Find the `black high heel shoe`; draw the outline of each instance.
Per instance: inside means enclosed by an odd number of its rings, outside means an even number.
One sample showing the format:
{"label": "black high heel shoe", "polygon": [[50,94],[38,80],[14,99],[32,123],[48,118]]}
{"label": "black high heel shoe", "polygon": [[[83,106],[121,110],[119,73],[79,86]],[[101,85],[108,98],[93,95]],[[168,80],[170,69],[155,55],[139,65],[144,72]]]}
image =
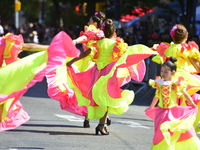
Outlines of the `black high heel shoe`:
{"label": "black high heel shoe", "polygon": [[83,125],[84,128],[90,128],[89,120],[84,120]]}
{"label": "black high heel shoe", "polygon": [[98,124],[98,125],[95,129],[95,133],[97,136],[100,131],[101,135],[109,135],[109,132],[105,132],[105,133],[100,130],[99,127],[101,126],[105,127],[105,124]]}
{"label": "black high heel shoe", "polygon": [[109,118],[107,118],[107,126],[111,125],[111,119]]}

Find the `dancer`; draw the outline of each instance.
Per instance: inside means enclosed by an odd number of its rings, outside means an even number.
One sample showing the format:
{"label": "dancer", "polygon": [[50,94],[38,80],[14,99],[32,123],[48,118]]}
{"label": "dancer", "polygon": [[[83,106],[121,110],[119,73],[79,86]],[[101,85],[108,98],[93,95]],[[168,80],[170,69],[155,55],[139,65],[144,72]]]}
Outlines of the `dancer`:
{"label": "dancer", "polygon": [[[84,32],[81,32],[79,37],[78,38],[73,40],[73,42],[75,45],[79,43],[81,43],[84,50],[86,50],[86,46],[89,41],[94,40],[99,40],[103,38],[104,36],[104,34],[102,30],[101,31],[101,26],[106,17],[104,13],[102,12],[94,12],[96,13],[92,16],[91,16],[87,25],[89,25],[84,27]],[[83,123],[83,127],[85,128],[89,128],[90,127],[89,120],[87,116],[86,115]],[[85,61],[85,63],[82,62],[79,63],[83,65],[83,66],[88,67],[91,62],[91,61]],[[109,117],[108,119],[108,125],[112,124],[111,123],[111,119]],[[84,67],[80,67],[84,70],[85,70]],[[91,60],[90,57],[89,60]],[[87,65],[86,63],[87,62]]]}
{"label": "dancer", "polygon": [[[87,107],[83,106],[79,107],[77,102],[73,101],[70,105],[70,96],[75,97],[74,93],[73,95],[73,90],[70,90],[68,86],[68,82],[66,77],[65,75],[66,73],[65,66],[61,66],[55,70],[55,71],[54,75],[48,75],[47,80],[49,81],[48,84],[48,93],[49,97],[56,100],[60,102],[60,105],[61,109],[68,111],[77,115],[84,116],[85,116],[84,123],[83,121],[83,126],[84,128],[88,128],[90,127],[89,120],[87,116]],[[86,46],[89,41],[94,40],[99,40],[103,38],[104,37],[104,33],[103,32],[100,28],[104,19],[105,19],[105,14],[102,12],[96,12],[95,14],[91,16],[87,26],[85,26],[85,28],[84,32],[81,32],[79,37],[78,38],[73,40],[73,43],[76,44],[81,43],[83,47],[84,50],[86,50]],[[87,61],[79,61],[79,66],[83,67],[79,67],[80,71],[84,71],[90,68],[94,64],[91,58],[92,57],[87,57]],[[107,120],[107,124],[109,125],[111,124],[111,120],[109,117]],[[61,61],[65,63],[66,60]]]}
{"label": "dancer", "polygon": [[[145,111],[147,116],[154,120],[154,131],[155,131],[153,139],[153,144],[151,148],[153,150],[181,150],[185,149],[190,150],[200,150],[200,142],[197,136],[193,127],[193,124],[195,120],[197,112],[197,107],[195,103],[194,103],[192,99],[186,91],[186,86],[184,83],[184,79],[180,77],[181,78],[172,78],[176,71],[176,65],[173,63],[178,59],[171,57],[167,57],[166,61],[161,65],[161,79],[151,80],[150,79],[149,83],[152,87],[156,89],[156,93],[154,98],[149,108]],[[191,106],[179,106],[177,100],[183,96],[187,99]],[[158,107],[153,107],[158,103]]]}
{"label": "dancer", "polygon": [[[0,81],[1,79],[0,88],[0,132],[3,131],[13,129],[28,121],[29,117],[27,113],[24,109],[19,100],[20,97],[31,87],[37,82],[42,81],[45,75],[55,69],[59,64],[56,58],[61,59],[66,59],[66,56],[61,53],[63,52],[59,50],[47,50],[48,45],[42,45],[31,43],[23,43],[23,39],[21,35],[15,35],[10,33],[0,38],[0,47],[1,51],[0,56],[1,56],[0,63],[1,66],[0,71]],[[20,51],[27,50],[42,51],[30,55],[21,59],[17,57]],[[74,49],[68,53],[68,56],[73,55],[71,56],[76,56],[79,52],[72,43],[67,44]]]}
{"label": "dancer", "polygon": [[[194,125],[196,132],[200,131],[200,130],[198,126],[200,119],[200,95],[195,93],[200,90],[200,76],[196,74],[200,71],[199,61],[200,63],[200,55],[197,44],[193,41],[189,41],[187,44],[186,42],[188,38],[188,32],[186,28],[183,25],[177,24],[171,30],[170,34],[173,40],[174,41],[170,44],[166,43],[159,43],[161,44],[156,47],[156,51],[160,54],[151,59],[155,62],[162,64],[162,62],[166,60],[167,56],[171,57],[175,57],[177,60],[176,64],[177,66],[177,71],[175,75],[176,78],[180,77],[184,78],[187,85],[187,90],[188,94],[192,97],[194,101],[198,106],[198,114],[195,122]],[[184,98],[179,100],[179,105],[183,106],[190,105]]]}
{"label": "dancer", "polygon": [[33,86],[36,81],[41,81],[45,74],[35,75],[38,73],[44,68],[45,61],[46,61],[45,57],[48,53],[41,52],[30,57],[30,56],[24,59],[18,59],[18,55],[23,49],[30,50],[47,50],[48,46],[42,45],[44,46],[35,45],[31,43],[23,43],[23,39],[21,35],[16,35],[9,33],[4,36],[0,37],[0,57],[1,55],[0,62],[0,75],[1,83],[0,88],[1,86],[0,93],[0,132],[3,131],[16,128],[17,127],[29,120],[29,116],[25,111],[18,99],[26,92],[29,87]]}
{"label": "dancer", "polygon": [[[145,66],[140,66],[140,61],[156,53],[147,47],[141,44],[128,47],[128,45],[120,38],[113,38],[115,30],[113,21],[111,19],[107,19],[103,24],[102,29],[104,32],[105,38],[97,41],[91,41],[86,45],[89,49],[83,52],[77,57],[73,59],[67,63],[67,67],[69,83],[70,88],[74,89],[76,95],[80,106],[87,106],[88,110],[88,118],[92,120],[99,120],[99,125],[96,127],[95,134],[101,133],[103,135],[109,135],[108,129],[106,123],[107,114],[113,114],[120,115],[128,110],[128,105],[131,104],[134,98],[134,91],[124,90],[120,89],[120,87],[127,83],[132,79],[136,80],[144,77]],[[84,61],[87,56],[91,57],[95,64],[89,69],[80,73],[79,69],[78,61]]]}

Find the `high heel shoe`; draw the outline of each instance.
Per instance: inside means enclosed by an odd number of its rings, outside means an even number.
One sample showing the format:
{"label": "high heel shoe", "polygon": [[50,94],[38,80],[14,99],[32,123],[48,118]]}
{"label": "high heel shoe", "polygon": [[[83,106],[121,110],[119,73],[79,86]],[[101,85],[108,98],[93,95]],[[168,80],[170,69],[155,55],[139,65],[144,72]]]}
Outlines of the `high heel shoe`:
{"label": "high heel shoe", "polygon": [[105,133],[98,128],[101,126],[103,126],[104,128],[105,124],[98,124],[98,125],[95,129],[95,133],[97,136],[100,131],[101,135],[109,135],[109,132],[105,132]]}
{"label": "high heel shoe", "polygon": [[90,128],[89,120],[84,120],[83,125],[84,128]]}
{"label": "high heel shoe", "polygon": [[107,126],[111,125],[111,119],[109,118],[107,118]]}

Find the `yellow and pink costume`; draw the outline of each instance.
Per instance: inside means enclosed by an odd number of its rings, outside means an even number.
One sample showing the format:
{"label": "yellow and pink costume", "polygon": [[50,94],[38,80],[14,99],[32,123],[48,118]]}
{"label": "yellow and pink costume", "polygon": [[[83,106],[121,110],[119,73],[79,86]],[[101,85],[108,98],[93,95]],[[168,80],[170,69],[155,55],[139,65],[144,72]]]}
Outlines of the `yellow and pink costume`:
{"label": "yellow and pink costume", "polygon": [[[22,51],[23,44],[23,39],[21,35],[15,35],[10,33],[5,36],[0,37],[0,66],[1,64],[0,73],[0,128],[0,132],[3,131],[13,129],[28,121],[29,117],[27,113],[20,102],[19,99],[25,92],[37,82],[42,81],[46,74],[51,71],[55,69],[59,65],[58,59],[63,58],[67,58],[59,52],[62,52],[58,49],[53,51],[49,50],[45,50],[40,52],[35,53],[21,59],[18,58],[18,54]],[[70,47],[74,49],[68,53],[69,57],[70,55],[75,56],[79,52],[72,43],[69,43]]]}
{"label": "yellow and pink costume", "polygon": [[[143,79],[145,72],[145,66],[142,60],[156,53],[147,47],[143,45],[135,45],[130,47],[119,38],[115,38],[114,40],[103,38],[104,39],[91,41],[87,43],[87,48],[93,49],[90,55],[72,64],[72,66],[66,68],[66,66],[62,65],[46,75],[49,86],[49,91],[50,95],[55,95],[55,99],[60,100],[61,106],[65,106],[64,109],[76,114],[83,115],[88,115],[88,118],[91,119],[99,120],[105,113],[108,109],[108,113],[113,114],[120,115],[128,110],[128,105],[131,104],[134,98],[134,91],[124,90],[120,89],[120,87],[127,83],[132,79],[139,81]],[[70,57],[67,55],[70,51],[70,47],[66,48],[63,48],[63,44],[72,42],[71,40],[67,40],[63,37],[66,35],[64,32],[60,32],[53,40],[49,48],[49,50],[53,51],[53,49],[65,49],[65,54],[63,53],[61,54],[66,55],[67,61],[68,60],[78,56]],[[86,67],[82,64],[88,64],[87,62],[91,62]],[[62,61],[66,62],[66,60]]]}
{"label": "yellow and pink costume", "polygon": [[152,108],[145,111],[146,115],[151,118],[154,122],[154,131],[153,144],[150,150],[200,150],[200,142],[197,136],[193,125],[196,118],[197,112],[197,108],[190,106],[179,106],[179,99],[183,97],[181,92],[186,86],[182,77],[179,78],[172,81],[164,81],[160,79],[150,80],[149,83],[152,87],[156,89],[155,97],[159,98],[158,107]]}
{"label": "yellow and pink costume", "polygon": [[[174,63],[177,65],[177,70],[174,76],[174,78],[176,78],[183,77],[187,85],[187,91],[192,97],[194,101],[198,106],[198,114],[195,122],[194,125],[196,131],[200,131],[200,130],[197,126],[200,120],[200,95],[195,92],[198,92],[200,89],[200,76],[196,74],[198,73],[190,61],[189,58],[192,58],[198,60],[200,63],[200,54],[198,49],[199,49],[196,43],[192,41],[191,41],[187,43],[176,44],[172,43],[171,44],[167,43],[162,43],[156,47],[156,51],[160,54],[152,58],[152,60],[160,64],[162,64],[166,59],[166,57],[173,57],[177,59],[178,60]],[[184,98],[179,100],[179,105],[184,106],[189,105],[189,103]]]}
{"label": "yellow and pink costume", "polygon": [[[66,62],[73,58],[78,56],[79,52],[72,56],[69,55],[70,49],[72,50],[70,51],[74,51],[72,47],[70,47],[66,48],[61,45],[58,46],[62,47],[62,51],[58,52],[60,53],[65,52],[61,55],[64,57],[57,59],[59,67],[55,68],[55,70],[49,74],[46,75],[47,79],[48,87],[48,93],[49,97],[60,102],[60,105],[61,109],[65,110],[72,113],[77,114],[75,115],[87,116],[88,112],[87,107],[83,106],[78,106],[78,102],[75,93],[74,95],[74,90],[69,88],[68,83],[66,66]],[[94,25],[84,26],[84,32],[80,32],[80,36],[86,36],[88,40],[83,43],[82,44],[84,50],[87,50],[86,46],[88,42],[92,40],[97,40],[95,41],[102,39],[104,36],[103,30],[97,29]],[[87,57],[85,61],[79,61],[79,68],[82,72],[83,71],[90,67],[93,63],[93,62],[90,57]],[[55,40],[51,43],[50,50],[56,51],[58,49],[54,48],[55,42],[60,41],[58,40],[65,40],[68,35],[63,32],[61,32],[53,39]],[[63,41],[59,43],[62,44]],[[71,42],[71,40],[69,41],[67,42]],[[77,52],[77,48],[75,51]]]}

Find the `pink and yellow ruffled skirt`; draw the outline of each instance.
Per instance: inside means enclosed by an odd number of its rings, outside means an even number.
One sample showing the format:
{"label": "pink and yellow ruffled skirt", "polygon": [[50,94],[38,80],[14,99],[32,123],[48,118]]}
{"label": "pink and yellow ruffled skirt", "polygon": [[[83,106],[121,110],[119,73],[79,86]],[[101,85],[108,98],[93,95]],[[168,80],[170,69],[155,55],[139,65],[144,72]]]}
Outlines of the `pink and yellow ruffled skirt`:
{"label": "pink and yellow ruffled skirt", "polygon": [[193,124],[196,118],[197,112],[197,108],[194,108],[190,106],[178,106],[167,109],[165,109],[158,107],[156,107],[152,109],[148,109],[145,111],[146,115],[154,121],[154,131],[153,144],[151,149],[154,150],[161,150],[159,149],[166,150],[181,150],[185,149],[190,150],[199,150],[200,148],[200,141],[197,136],[193,127]]}

